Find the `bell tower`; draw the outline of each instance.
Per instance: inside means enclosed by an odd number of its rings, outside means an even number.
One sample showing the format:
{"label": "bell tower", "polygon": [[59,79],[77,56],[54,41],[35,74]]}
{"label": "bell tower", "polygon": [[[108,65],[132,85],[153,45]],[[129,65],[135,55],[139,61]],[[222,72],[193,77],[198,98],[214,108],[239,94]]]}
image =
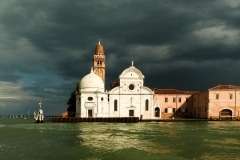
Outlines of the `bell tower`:
{"label": "bell tower", "polygon": [[105,79],[106,63],[106,59],[104,53],[104,49],[100,42],[100,39],[99,42],[95,48],[95,53],[93,59],[93,70],[95,74],[96,74],[100,77],[101,77],[105,85]]}

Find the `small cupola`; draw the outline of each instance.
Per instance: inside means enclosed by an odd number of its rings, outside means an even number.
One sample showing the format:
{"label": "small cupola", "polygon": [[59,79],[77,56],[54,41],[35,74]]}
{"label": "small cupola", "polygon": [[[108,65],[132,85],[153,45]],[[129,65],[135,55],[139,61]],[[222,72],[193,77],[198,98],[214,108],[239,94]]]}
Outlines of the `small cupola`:
{"label": "small cupola", "polygon": [[103,55],[104,53],[104,49],[100,42],[100,39],[99,42],[95,48],[95,55]]}

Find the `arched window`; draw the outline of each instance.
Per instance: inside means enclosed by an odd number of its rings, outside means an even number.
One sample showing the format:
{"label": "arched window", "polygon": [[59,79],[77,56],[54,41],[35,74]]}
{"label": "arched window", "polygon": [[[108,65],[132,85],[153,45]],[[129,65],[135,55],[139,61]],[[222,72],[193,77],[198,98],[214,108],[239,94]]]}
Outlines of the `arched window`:
{"label": "arched window", "polygon": [[114,111],[117,111],[117,100],[114,100]]}
{"label": "arched window", "polygon": [[145,111],[148,111],[149,109],[149,100],[147,98],[145,101]]}

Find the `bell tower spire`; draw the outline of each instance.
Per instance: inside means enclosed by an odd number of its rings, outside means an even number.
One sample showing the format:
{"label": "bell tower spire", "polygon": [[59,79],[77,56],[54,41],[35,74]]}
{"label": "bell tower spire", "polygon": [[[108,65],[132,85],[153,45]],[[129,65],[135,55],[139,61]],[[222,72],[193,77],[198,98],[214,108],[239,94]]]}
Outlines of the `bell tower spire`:
{"label": "bell tower spire", "polygon": [[96,47],[95,46],[95,51],[93,59],[93,69],[94,73],[98,75],[100,77],[101,77],[105,85],[105,81],[106,67],[106,60],[104,52],[104,49],[100,41],[100,38],[99,41]]}

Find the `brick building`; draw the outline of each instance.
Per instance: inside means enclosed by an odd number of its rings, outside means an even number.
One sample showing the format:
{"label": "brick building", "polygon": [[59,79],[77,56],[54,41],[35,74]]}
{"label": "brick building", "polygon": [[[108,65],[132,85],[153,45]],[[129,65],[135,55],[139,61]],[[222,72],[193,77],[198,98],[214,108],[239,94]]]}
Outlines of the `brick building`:
{"label": "brick building", "polygon": [[196,93],[192,95],[193,103],[192,107],[193,112],[192,113],[194,118],[213,119],[239,119],[240,113],[240,86],[230,85],[219,85],[202,92]]}
{"label": "brick building", "polygon": [[188,118],[192,116],[192,102],[191,95],[197,92],[189,91],[182,91],[174,89],[153,89],[154,93],[154,102],[160,104],[161,110],[161,117],[162,119],[175,118]]}

